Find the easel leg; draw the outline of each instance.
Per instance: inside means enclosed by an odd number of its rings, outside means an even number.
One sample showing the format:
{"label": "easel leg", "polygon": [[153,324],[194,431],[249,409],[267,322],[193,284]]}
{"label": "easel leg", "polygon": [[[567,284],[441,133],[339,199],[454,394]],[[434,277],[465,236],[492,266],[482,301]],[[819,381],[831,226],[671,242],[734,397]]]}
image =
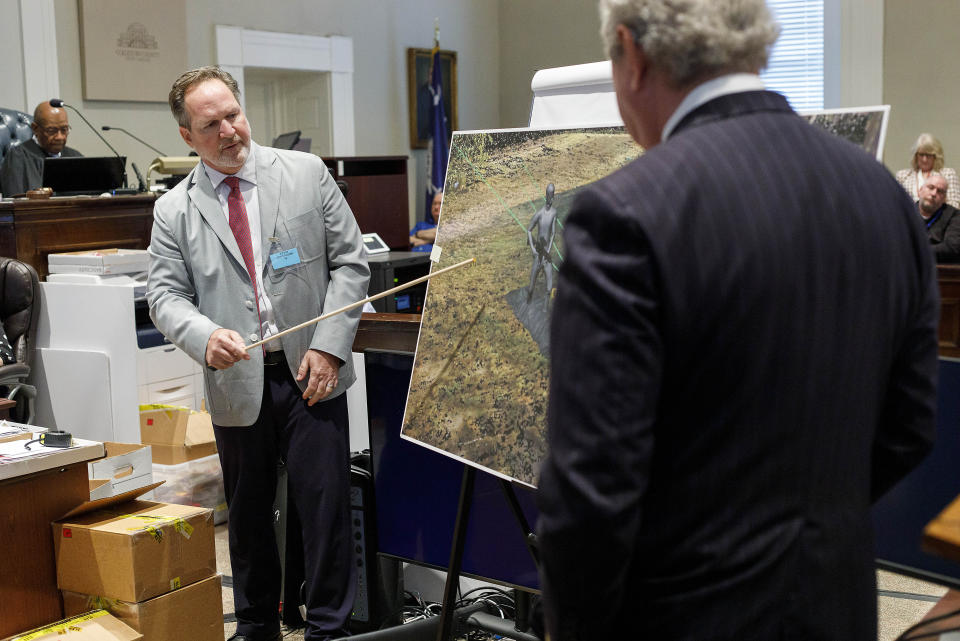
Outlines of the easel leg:
{"label": "easel leg", "polygon": [[500,484],[506,499],[523,533],[525,544],[535,564],[539,569],[539,558],[538,551],[536,547],[536,537],[527,520],[522,510],[513,487],[509,481],[500,478]]}
{"label": "easel leg", "polygon": [[453,641],[454,615],[466,534],[472,504],[474,484],[476,472],[475,468],[469,465],[465,465],[462,481],[457,514],[444,592],[441,616],[442,620],[437,637],[437,641]]}

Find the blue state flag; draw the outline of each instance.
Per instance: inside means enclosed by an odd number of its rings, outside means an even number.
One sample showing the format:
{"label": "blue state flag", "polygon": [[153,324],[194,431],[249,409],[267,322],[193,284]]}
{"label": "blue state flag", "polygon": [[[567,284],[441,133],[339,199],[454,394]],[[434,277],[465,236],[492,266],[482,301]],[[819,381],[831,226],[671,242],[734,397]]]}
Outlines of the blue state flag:
{"label": "blue state flag", "polygon": [[429,223],[435,224],[431,211],[431,205],[435,194],[443,189],[449,153],[449,146],[450,136],[449,125],[444,107],[442,73],[439,47],[434,47],[432,51],[431,77],[429,86],[432,102],[430,110],[430,140],[428,146],[428,163],[429,178],[426,191],[425,214],[424,220]]}

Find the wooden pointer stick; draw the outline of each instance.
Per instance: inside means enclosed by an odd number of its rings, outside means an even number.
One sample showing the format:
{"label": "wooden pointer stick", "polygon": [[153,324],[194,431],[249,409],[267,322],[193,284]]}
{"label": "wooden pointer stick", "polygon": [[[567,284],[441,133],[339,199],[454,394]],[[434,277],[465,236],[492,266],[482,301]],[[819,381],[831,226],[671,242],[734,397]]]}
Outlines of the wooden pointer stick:
{"label": "wooden pointer stick", "polygon": [[377,300],[398,292],[442,274],[475,262],[474,257],[416,279],[380,293],[366,298],[320,316],[253,343],[245,347],[247,351],[288,334],[299,330],[331,317],[362,306],[366,303]]}

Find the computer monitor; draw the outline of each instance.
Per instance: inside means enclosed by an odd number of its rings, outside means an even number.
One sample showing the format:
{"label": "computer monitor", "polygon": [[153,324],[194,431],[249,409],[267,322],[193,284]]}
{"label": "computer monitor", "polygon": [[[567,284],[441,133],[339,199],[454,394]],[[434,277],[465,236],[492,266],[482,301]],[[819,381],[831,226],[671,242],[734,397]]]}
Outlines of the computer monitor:
{"label": "computer monitor", "polygon": [[127,157],[109,156],[107,157],[82,157],[44,158],[42,186],[51,188],[56,195],[98,194],[112,191],[123,186],[123,177]]}
{"label": "computer monitor", "polygon": [[[413,363],[413,354],[368,351],[364,354],[371,454],[374,475],[378,552],[401,560],[431,567],[445,568],[449,561],[464,464],[452,458],[401,438],[400,431]],[[530,590],[539,590],[539,578],[536,566],[525,544],[525,535],[513,513],[497,478],[479,469],[476,474],[471,514],[468,524],[461,571],[463,575]],[[529,525],[535,523],[537,514],[533,489],[514,485],[517,498]]]}
{"label": "computer monitor", "polygon": [[278,149],[290,150],[293,149],[300,139],[301,131],[297,130],[295,131],[289,132],[278,135],[273,141],[271,146]]}

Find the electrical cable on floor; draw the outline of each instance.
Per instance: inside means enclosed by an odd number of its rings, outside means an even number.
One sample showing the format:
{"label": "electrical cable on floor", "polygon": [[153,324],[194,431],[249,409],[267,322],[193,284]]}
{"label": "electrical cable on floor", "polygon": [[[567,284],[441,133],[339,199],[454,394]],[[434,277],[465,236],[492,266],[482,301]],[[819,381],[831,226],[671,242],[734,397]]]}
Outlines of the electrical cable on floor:
{"label": "electrical cable on floor", "polygon": [[[514,598],[509,591],[492,586],[483,586],[461,593],[454,607],[459,609],[477,603],[483,603],[485,609],[492,615],[504,620],[510,620],[516,616],[516,606]],[[437,602],[425,602],[420,594],[406,590],[404,594],[404,604],[385,618],[378,629],[386,629],[400,615],[402,623],[409,623],[442,615],[442,604]],[[466,633],[466,641],[487,641],[503,638],[485,630],[473,629]]]}

